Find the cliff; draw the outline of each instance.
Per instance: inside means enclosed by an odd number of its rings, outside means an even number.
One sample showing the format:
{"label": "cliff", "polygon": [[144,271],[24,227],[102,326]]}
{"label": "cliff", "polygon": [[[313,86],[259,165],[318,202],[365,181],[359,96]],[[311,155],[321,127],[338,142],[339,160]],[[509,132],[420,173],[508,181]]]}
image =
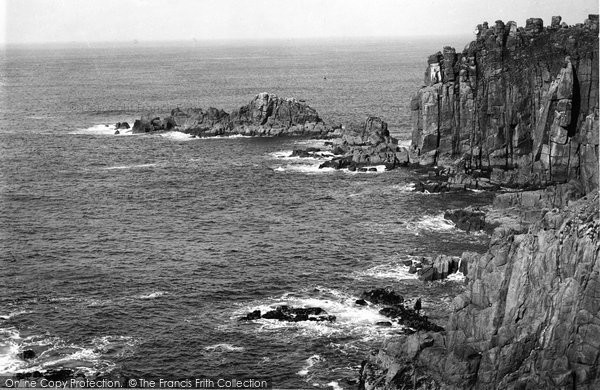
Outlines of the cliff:
{"label": "cliff", "polygon": [[320,137],[326,136],[332,129],[326,126],[316,111],[301,100],[280,98],[275,95],[266,93],[260,93],[247,104],[229,114],[221,109],[211,108],[205,110],[201,108],[192,108],[184,110],[177,108],[173,109],[170,114],[162,118],[153,113],[149,113],[136,120],[133,126],[133,133],[140,133],[164,130],[175,130],[201,137],[212,136],[244,135],[251,136],[275,136],[286,135],[295,136],[302,135]]}
{"label": "cliff", "polygon": [[[520,187],[540,186],[545,189],[498,194],[491,209],[448,212],[447,216],[468,229],[493,229],[488,250],[484,254],[464,253],[459,264],[467,267],[465,291],[453,300],[451,313],[441,332],[420,332],[387,340],[379,351],[364,362],[360,376],[360,388],[365,389],[517,389],[600,388],[600,202],[598,190],[598,15],[591,15],[585,23],[570,27],[554,17],[551,26],[544,28],[541,19],[529,19],[525,28],[498,21],[492,29],[485,24],[478,26],[478,37],[459,55],[449,48],[429,58],[425,85],[412,101],[414,123],[411,161],[442,166],[449,183],[482,182],[497,187],[501,185]],[[430,271],[432,278],[457,268],[456,260],[440,258],[434,262]]]}
{"label": "cliff", "polygon": [[[516,233],[502,226],[494,231],[488,251],[480,256],[469,256],[467,290],[452,301],[452,312],[443,332],[420,333],[388,340],[378,354],[365,363],[361,372],[362,387],[366,389],[394,389],[413,384],[418,388],[484,388],[600,388],[600,222],[598,193],[569,203],[562,209],[551,209],[524,233]],[[544,202],[544,191],[535,191],[527,197],[541,201],[547,208],[553,205]],[[524,208],[522,197],[513,196],[508,203],[511,207]]]}
{"label": "cliff", "polygon": [[570,27],[560,21],[560,17],[554,17],[551,26],[543,27],[542,19],[528,19],[525,28],[517,27],[517,23],[497,21],[491,28],[487,23],[477,26],[477,38],[460,53],[450,46],[429,57],[423,86],[411,101],[413,123],[412,146],[413,160],[422,164],[453,165],[464,171],[485,170],[492,182],[507,185],[522,186],[526,184],[541,186],[577,177],[587,192],[598,186],[598,15],[590,15],[585,23]]}

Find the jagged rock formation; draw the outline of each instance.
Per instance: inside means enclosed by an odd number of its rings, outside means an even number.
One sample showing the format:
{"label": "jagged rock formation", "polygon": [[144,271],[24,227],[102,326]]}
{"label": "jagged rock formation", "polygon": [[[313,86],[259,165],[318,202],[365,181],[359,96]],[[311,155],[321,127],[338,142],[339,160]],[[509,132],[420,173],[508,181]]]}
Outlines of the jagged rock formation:
{"label": "jagged rock formation", "polygon": [[445,279],[449,275],[460,271],[461,272],[466,275],[468,271],[467,265],[472,253],[469,252],[465,252],[462,257],[440,255],[435,258],[431,264],[424,265],[417,273],[420,280],[425,281],[432,281]]}
{"label": "jagged rock formation", "polygon": [[[359,387],[363,389],[533,389],[600,388],[600,199],[598,191],[598,15],[591,15],[585,23],[570,27],[554,16],[551,26],[544,28],[542,19],[529,19],[525,28],[518,28],[514,22],[478,26],[478,38],[459,56],[450,47],[430,58],[425,87],[420,90],[412,103],[415,122],[412,151],[421,164],[450,164],[454,179],[446,182],[453,184],[475,171],[492,184],[508,184],[520,187],[549,186],[542,190],[513,192],[497,195],[492,209],[483,216],[477,212],[455,213],[451,217],[470,226],[499,222],[492,234],[488,251],[482,255],[465,252],[460,263],[468,262],[466,291],[453,300],[451,314],[442,332],[421,332],[389,339],[377,355],[372,356],[362,365]],[[455,267],[454,260],[441,259],[429,273],[442,273]],[[493,219],[487,219],[490,212],[496,213]]]}
{"label": "jagged rock formation", "polygon": [[[364,388],[395,389],[413,381],[435,388],[548,388],[598,388],[600,384],[600,221],[598,193],[576,201],[571,201],[563,210],[551,209],[525,233],[518,234],[502,226],[495,230],[488,252],[481,256],[472,256],[469,261],[467,291],[453,300],[452,313],[443,333],[416,334],[405,338],[389,340],[379,354],[367,362],[361,373]],[[523,199],[557,199],[543,191],[535,191]],[[524,207],[515,196],[513,206]]]}
{"label": "jagged rock formation", "polygon": [[565,182],[567,178],[579,178],[587,191],[598,186],[598,15],[591,15],[585,23],[570,27],[560,21],[560,17],[553,18],[551,26],[544,28],[540,18],[528,19],[524,29],[511,21],[506,24],[499,20],[490,28],[487,23],[478,26],[477,38],[460,53],[449,47],[429,57],[423,88],[412,98],[413,128],[412,145],[413,159],[423,164],[446,164],[462,158],[459,166],[467,171],[481,168],[491,171],[491,182],[516,185],[543,185],[554,182]]}
{"label": "jagged rock formation", "polygon": [[401,165],[405,165],[409,163],[409,154],[408,149],[398,146],[398,140],[390,135],[387,123],[380,118],[376,117],[368,117],[361,128],[349,127],[351,128],[336,128],[330,135],[335,138],[332,143],[334,153],[342,156],[333,159],[321,165],[321,168],[329,167],[339,169],[343,168],[356,169],[357,167],[383,164],[390,170]]}
{"label": "jagged rock formation", "polygon": [[151,112],[135,122],[133,128],[133,133],[141,133],[162,130],[176,130],[200,137],[237,135],[258,136],[278,136],[282,135],[295,136],[302,135],[320,137],[326,136],[332,129],[325,125],[315,110],[301,100],[280,98],[275,95],[266,93],[260,93],[248,104],[239,108],[230,114],[222,110],[210,107],[207,111],[200,108],[192,108],[184,110],[177,108],[172,110],[170,114],[162,119]]}

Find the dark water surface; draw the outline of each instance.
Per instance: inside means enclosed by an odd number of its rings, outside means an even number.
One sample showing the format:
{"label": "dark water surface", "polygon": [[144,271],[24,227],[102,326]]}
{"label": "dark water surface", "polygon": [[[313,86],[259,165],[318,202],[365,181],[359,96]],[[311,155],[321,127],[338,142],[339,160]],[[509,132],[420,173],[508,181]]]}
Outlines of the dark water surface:
{"label": "dark water surface", "polygon": [[[319,160],[285,158],[288,151],[317,141],[280,138],[191,139],[174,133],[116,137],[108,124],[131,119],[152,108],[164,112],[175,106],[215,106],[231,110],[263,91],[306,99],[327,122],[361,122],[367,114],[383,116],[397,136],[407,141],[411,122],[407,108],[411,93],[420,86],[425,55],[437,50],[438,42],[397,42],[285,46],[56,49],[14,50],[3,53],[0,169],[0,374],[68,367],[92,375],[162,377],[174,379],[191,376],[272,377],[277,387],[351,387],[362,359],[385,338],[401,330],[374,326],[381,318],[376,307],[358,307],[353,303],[364,289],[390,285],[410,299],[423,296],[425,310],[434,319],[442,315],[462,285],[453,281],[422,284],[409,275],[400,261],[413,257],[484,249],[485,236],[461,233],[440,216],[446,208],[489,202],[487,194],[430,195],[411,192],[416,175],[411,170],[371,173],[319,171]],[[285,323],[268,320],[243,323],[236,319],[254,309],[268,310],[279,304],[321,307],[337,317],[336,323]],[[37,352],[36,360],[25,362],[18,355],[27,348]]]}

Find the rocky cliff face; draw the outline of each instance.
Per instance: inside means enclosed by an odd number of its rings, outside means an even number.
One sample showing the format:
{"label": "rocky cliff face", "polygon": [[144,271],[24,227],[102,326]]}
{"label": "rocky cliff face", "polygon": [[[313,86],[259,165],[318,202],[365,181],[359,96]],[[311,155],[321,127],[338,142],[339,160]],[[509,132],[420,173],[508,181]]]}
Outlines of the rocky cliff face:
{"label": "rocky cliff face", "polygon": [[320,137],[326,136],[332,129],[326,126],[315,110],[301,100],[280,98],[273,94],[261,93],[246,105],[234,111],[230,114],[220,109],[212,108],[205,110],[198,108],[182,110],[178,108],[172,110],[170,116],[161,118],[152,113],[146,115],[134,122],[133,133],[140,133],[161,130],[176,130],[198,136],[240,135],[255,136],[271,136],[288,135],[293,136],[302,135]]}
{"label": "rocky cliff face", "polygon": [[529,19],[525,27],[518,27],[516,23],[497,21],[492,27],[485,23],[477,27],[477,38],[460,53],[450,46],[429,57],[424,84],[411,101],[413,121],[412,149],[415,160],[423,164],[447,164],[460,159],[460,167],[467,170],[484,168],[493,171],[491,180],[499,183],[521,185],[525,183],[543,185],[577,177],[587,191],[598,186],[598,15],[590,15],[584,24],[569,27],[557,17],[553,18],[551,27],[543,27],[542,19]]}
{"label": "rocky cliff face", "polygon": [[[380,351],[365,361],[361,370],[360,387],[364,389],[395,389],[408,388],[431,389],[533,389],[600,388],[600,203],[598,188],[598,16],[591,15],[584,24],[568,27],[555,16],[550,27],[544,28],[541,19],[529,19],[525,28],[518,28],[514,22],[478,26],[478,37],[459,55],[451,47],[429,58],[425,85],[413,99],[414,128],[412,148],[413,158],[423,164],[447,165],[454,179],[465,173],[478,180],[487,172],[486,183],[526,187],[533,183],[547,188],[535,191],[521,191],[497,195],[492,209],[486,211],[502,216],[492,234],[488,251],[484,254],[464,253],[460,264],[468,263],[466,290],[452,302],[452,312],[442,332],[421,332],[388,340]],[[453,213],[450,217],[462,223],[489,225],[488,217],[475,210]],[[450,269],[450,265],[433,263],[434,271]]]}
{"label": "rocky cliff face", "polygon": [[[361,382],[364,389],[394,389],[415,384],[417,388],[477,388],[481,389],[500,388],[582,388],[595,389],[600,387],[600,227],[599,198],[597,194],[570,203],[562,209],[551,209],[525,233],[516,233],[503,226],[495,230],[487,254],[469,257],[467,290],[454,299],[445,332],[416,334],[389,340],[378,354],[365,363],[361,373]],[[522,199],[542,201],[549,196],[537,190],[526,197],[513,197],[508,204],[522,209]]]}

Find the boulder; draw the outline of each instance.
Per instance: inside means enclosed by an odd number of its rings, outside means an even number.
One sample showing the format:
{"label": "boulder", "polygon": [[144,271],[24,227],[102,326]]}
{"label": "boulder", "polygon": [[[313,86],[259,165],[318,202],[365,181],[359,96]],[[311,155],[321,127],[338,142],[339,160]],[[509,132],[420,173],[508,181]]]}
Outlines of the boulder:
{"label": "boulder", "polygon": [[36,357],[36,353],[32,350],[29,349],[24,351],[23,350],[22,357],[25,360],[30,360],[35,358]]}

